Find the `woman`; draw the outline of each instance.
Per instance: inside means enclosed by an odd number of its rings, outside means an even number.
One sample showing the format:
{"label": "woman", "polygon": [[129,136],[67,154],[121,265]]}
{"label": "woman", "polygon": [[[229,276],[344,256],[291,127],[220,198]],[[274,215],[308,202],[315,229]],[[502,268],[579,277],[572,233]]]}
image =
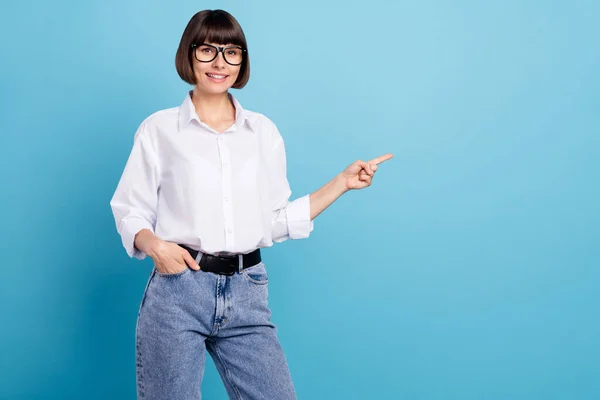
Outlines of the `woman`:
{"label": "woman", "polygon": [[176,68],[181,78],[193,86],[180,106],[159,111],[144,119],[134,137],[134,144],[118,186],[110,202],[118,230],[128,255],[140,259],[150,256],[155,263],[140,305],[136,327],[136,373],[138,399],[201,399],[200,390],[207,350],[213,359],[231,399],[295,399],[296,395],[285,357],[277,337],[268,303],[268,274],[259,249],[289,239],[307,238],[313,229],[313,219],[346,191],[369,186],[379,163],[390,158],[389,154],[367,162],[357,161],[316,192],[289,202],[291,191],[287,180],[284,142],[275,125],[266,116],[244,109],[229,92],[230,88],[242,89],[248,80],[250,68],[246,39],[238,22],[227,11],[205,10],[194,15],[184,31],[176,56]]}

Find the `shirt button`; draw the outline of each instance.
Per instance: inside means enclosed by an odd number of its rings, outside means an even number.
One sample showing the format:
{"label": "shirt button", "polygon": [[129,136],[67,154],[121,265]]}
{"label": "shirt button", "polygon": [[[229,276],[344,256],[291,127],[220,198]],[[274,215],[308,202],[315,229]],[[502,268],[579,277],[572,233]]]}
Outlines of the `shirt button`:
{"label": "shirt button", "polygon": [[230,233],[232,232],[232,229],[227,229],[227,232]]}
{"label": "shirt button", "polygon": [[224,167],[228,167],[229,163],[228,162],[224,162],[223,165]]}
{"label": "shirt button", "polygon": [[229,198],[228,197],[224,197],[225,202],[228,202],[229,200]]}

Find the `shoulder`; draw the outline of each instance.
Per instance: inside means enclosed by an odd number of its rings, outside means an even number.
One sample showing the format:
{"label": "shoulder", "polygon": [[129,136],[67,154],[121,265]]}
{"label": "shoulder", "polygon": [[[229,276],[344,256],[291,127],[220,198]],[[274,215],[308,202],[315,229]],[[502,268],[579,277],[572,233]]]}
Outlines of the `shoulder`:
{"label": "shoulder", "polygon": [[143,137],[147,140],[153,140],[162,132],[169,132],[177,129],[177,123],[178,119],[179,107],[172,107],[159,110],[151,114],[141,121],[133,139]]}
{"label": "shoulder", "polygon": [[244,111],[246,114],[251,129],[256,132],[259,136],[263,136],[272,141],[281,140],[281,135],[275,123],[268,117],[261,113],[245,109]]}

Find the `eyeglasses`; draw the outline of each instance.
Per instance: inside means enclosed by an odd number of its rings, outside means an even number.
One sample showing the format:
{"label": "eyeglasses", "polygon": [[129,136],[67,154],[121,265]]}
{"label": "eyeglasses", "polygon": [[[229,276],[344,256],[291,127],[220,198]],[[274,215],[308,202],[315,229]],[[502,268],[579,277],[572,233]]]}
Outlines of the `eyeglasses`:
{"label": "eyeglasses", "polygon": [[200,62],[211,62],[218,56],[219,52],[223,52],[223,58],[228,64],[236,66],[241,64],[243,60],[243,54],[248,51],[239,46],[234,46],[226,47],[214,46],[206,43],[198,44],[193,43],[191,46],[194,50],[195,59]]}

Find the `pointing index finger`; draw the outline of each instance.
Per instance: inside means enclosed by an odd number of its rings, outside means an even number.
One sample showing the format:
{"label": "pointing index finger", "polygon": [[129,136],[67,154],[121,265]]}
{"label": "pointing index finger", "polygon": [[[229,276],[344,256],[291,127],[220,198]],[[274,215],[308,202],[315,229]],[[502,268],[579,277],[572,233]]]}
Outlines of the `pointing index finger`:
{"label": "pointing index finger", "polygon": [[392,158],[393,156],[393,155],[389,153],[384,155],[383,155],[373,159],[368,163],[378,164],[388,160]]}

